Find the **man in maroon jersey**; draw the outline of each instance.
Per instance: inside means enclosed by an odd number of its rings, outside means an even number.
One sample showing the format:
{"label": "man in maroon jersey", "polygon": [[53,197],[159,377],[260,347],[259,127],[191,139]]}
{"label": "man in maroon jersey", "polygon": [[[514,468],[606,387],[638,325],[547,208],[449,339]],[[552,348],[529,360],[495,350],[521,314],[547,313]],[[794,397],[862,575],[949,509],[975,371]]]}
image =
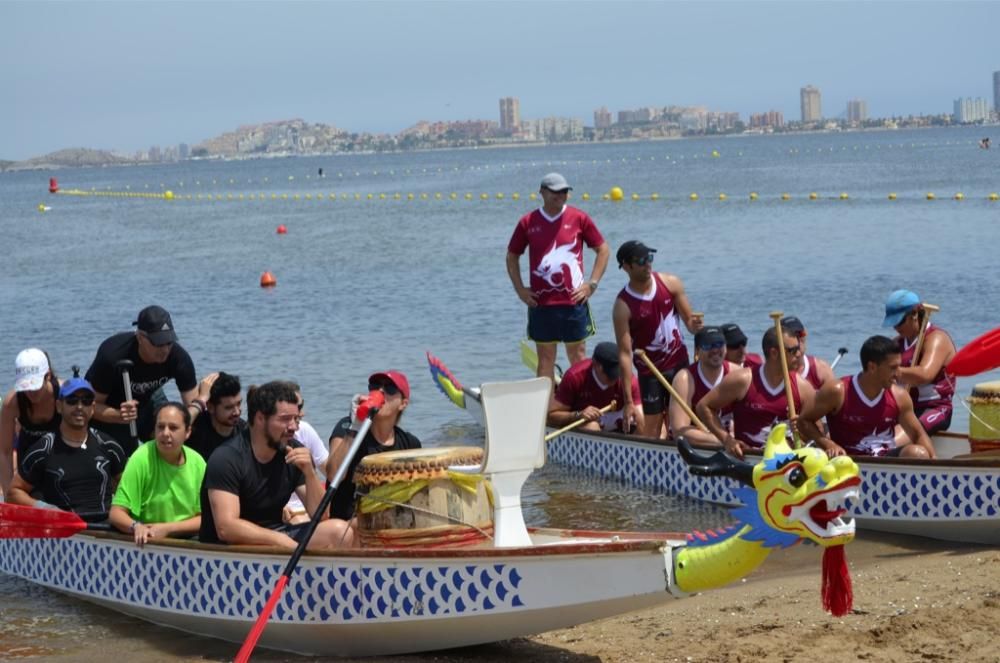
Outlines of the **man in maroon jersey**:
{"label": "man in maroon jersey", "polygon": [[[901,366],[901,354],[896,341],[879,335],[867,339],[860,349],[862,372],[825,383],[818,392],[812,406],[802,412],[797,423],[803,440],[816,440],[818,444],[830,457],[847,454],[877,456],[885,455],[924,459],[935,457],[933,445],[916,417],[912,400],[905,389],[896,384]],[[916,441],[898,446],[895,441],[897,428],[901,428],[908,438]],[[826,435],[821,430],[817,421],[825,416],[829,431]]]}
{"label": "man in maroon jersey", "polygon": [[[602,342],[596,346],[592,357],[576,364],[563,375],[548,413],[548,425],[561,428],[582,418],[588,421],[580,427],[586,430],[615,430],[621,428],[622,410],[620,375],[620,365],[617,347],[614,343]],[[635,402],[641,402],[637,380],[633,375],[631,391]],[[617,409],[603,414],[600,410],[617,399]],[[641,420],[641,404],[638,409]]]}
{"label": "man in maroon jersey", "polygon": [[[629,384],[633,373],[633,351],[642,349],[668,381],[672,380],[677,371],[688,365],[688,354],[680,327],[682,323],[693,334],[703,326],[702,318],[694,316],[681,279],[673,274],[653,272],[652,265],[655,250],[636,240],[624,242],[617,252],[618,265],[628,275],[629,281],[617,296],[613,309],[613,320],[622,370],[623,385]],[[661,437],[669,395],[644,361],[636,359],[637,371],[642,401],[644,425],[638,432],[646,437]],[[635,417],[636,406],[629,390],[625,389],[622,394],[625,402],[624,419],[626,424]]]}
{"label": "man in maroon jersey", "polygon": [[781,319],[782,330],[787,330],[796,336],[803,348],[802,361],[802,367],[799,374],[816,390],[820,389],[823,384],[837,380],[828,362],[817,357],[807,354],[807,338],[808,334],[802,322],[796,316],[787,316]]}
{"label": "man in maroon jersey", "polygon": [[[528,308],[527,336],[535,342],[538,360],[537,375],[553,378],[557,347],[560,342],[565,344],[567,357],[571,365],[586,359],[586,340],[596,332],[588,301],[596,290],[606,268],[610,253],[607,244],[591,218],[584,212],[566,204],[570,186],[562,175],[552,172],[542,179],[540,193],[544,205],[520,218],[509,242],[506,258],[507,271],[517,295]],[[595,250],[596,256],[589,280],[583,274],[583,244]],[[523,285],[519,258],[527,248],[529,257],[530,287]]]}
{"label": "man in maroon jersey", "polygon": [[737,323],[726,323],[720,326],[725,336],[726,344],[726,354],[725,359],[739,367],[754,366],[759,366],[763,363],[763,359],[758,353],[747,353],[747,345],[748,339]]}
{"label": "man in maroon jersey", "polygon": [[[797,413],[812,405],[815,390],[798,374],[801,368],[801,346],[797,337],[782,329],[783,342],[779,343],[776,331],[773,327],[766,331],[761,342],[765,363],[758,367],[746,367],[733,370],[696,405],[696,413],[715,436],[722,441],[726,450],[741,459],[745,450],[762,448],[773,426],[788,421],[788,408],[780,352],[786,353],[792,393]],[[733,413],[733,434],[729,433],[722,424],[718,413],[731,406]]]}
{"label": "man in maroon jersey", "polygon": [[[693,411],[701,399],[728,374],[739,367],[725,360],[726,345],[724,333],[719,327],[705,326],[695,334],[695,345],[699,359],[677,373],[672,385],[677,395],[687,403]],[[669,418],[670,428],[674,437],[684,436],[692,442],[720,446],[720,442],[715,436],[698,428],[675,398],[671,398],[669,408]],[[731,431],[732,417],[732,409],[728,408],[719,414],[721,421],[726,431]]]}

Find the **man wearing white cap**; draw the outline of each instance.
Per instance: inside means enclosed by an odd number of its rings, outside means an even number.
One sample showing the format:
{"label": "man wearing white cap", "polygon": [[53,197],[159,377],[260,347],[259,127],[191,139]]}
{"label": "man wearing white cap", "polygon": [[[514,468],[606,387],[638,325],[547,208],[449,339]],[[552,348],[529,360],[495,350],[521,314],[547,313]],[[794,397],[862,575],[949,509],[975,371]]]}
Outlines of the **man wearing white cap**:
{"label": "man wearing white cap", "polygon": [[[557,348],[560,342],[565,344],[567,357],[571,365],[586,359],[586,340],[596,332],[588,301],[596,290],[606,268],[610,253],[607,244],[591,218],[583,211],[565,204],[572,188],[560,173],[551,173],[542,178],[540,190],[544,205],[520,218],[509,242],[506,258],[507,271],[517,295],[528,308],[527,336],[535,342],[538,360],[537,375],[553,378]],[[595,251],[596,256],[589,279],[583,273],[583,244]],[[529,257],[530,285],[526,287],[521,276],[520,257],[526,249]]]}
{"label": "man wearing white cap", "polygon": [[[949,429],[952,415],[952,400],[955,390],[954,381],[948,377],[944,368],[957,352],[949,333],[934,325],[926,322],[928,314],[917,294],[908,290],[898,290],[891,293],[886,301],[883,327],[893,327],[898,335],[896,339],[901,352],[901,366],[898,378],[901,384],[909,387],[916,414],[926,432],[930,435]],[[920,358],[913,360],[921,328],[926,324]],[[897,437],[897,443],[917,442],[901,431]]]}
{"label": "man wearing white cap", "polygon": [[51,369],[49,359],[45,352],[36,348],[30,348],[18,353],[15,362],[15,387],[4,397],[0,411],[0,489],[4,496],[8,495],[14,469],[15,453],[18,449],[25,449],[47,433],[58,430],[60,421],[56,406],[56,402],[59,389],[59,380]]}

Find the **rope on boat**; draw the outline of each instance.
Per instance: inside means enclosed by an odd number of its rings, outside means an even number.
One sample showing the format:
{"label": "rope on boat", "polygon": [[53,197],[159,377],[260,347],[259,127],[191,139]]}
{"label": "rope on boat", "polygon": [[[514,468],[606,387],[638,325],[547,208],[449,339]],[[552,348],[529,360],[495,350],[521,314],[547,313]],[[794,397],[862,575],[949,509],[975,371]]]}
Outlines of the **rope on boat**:
{"label": "rope on boat", "polygon": [[441,513],[428,509],[379,497],[373,497],[369,495],[369,499],[392,506],[408,509],[428,515],[444,519],[452,523],[468,527],[474,529],[488,539],[493,540],[493,535],[474,524],[467,522],[460,518],[455,517],[448,514]]}

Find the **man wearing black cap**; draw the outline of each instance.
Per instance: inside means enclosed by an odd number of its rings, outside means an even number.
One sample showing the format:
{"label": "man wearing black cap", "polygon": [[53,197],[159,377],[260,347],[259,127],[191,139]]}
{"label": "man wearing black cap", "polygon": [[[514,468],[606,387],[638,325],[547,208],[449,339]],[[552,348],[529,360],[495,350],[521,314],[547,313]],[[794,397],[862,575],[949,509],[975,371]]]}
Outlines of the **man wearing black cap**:
{"label": "man wearing black cap", "polygon": [[755,367],[763,364],[763,359],[761,355],[747,352],[747,345],[748,339],[737,323],[726,323],[720,326],[725,336],[726,346],[726,354],[725,359],[739,367]]}
{"label": "man wearing black cap", "polygon": [[[515,228],[509,243],[506,258],[507,272],[517,295],[527,307],[528,319],[527,336],[535,342],[538,360],[537,375],[553,378],[557,347],[560,342],[565,344],[567,357],[571,365],[586,359],[586,340],[596,332],[588,301],[596,290],[606,268],[609,257],[607,244],[591,218],[584,212],[566,204],[570,185],[560,173],[550,173],[542,179],[540,191],[544,206],[522,217]],[[596,256],[589,279],[585,278],[583,270],[583,244],[595,251]],[[530,288],[523,284],[519,257],[528,249]]]}
{"label": "man wearing black cap", "polygon": [[[123,332],[107,338],[100,346],[86,376],[96,391],[96,409],[94,415],[94,426],[108,433],[121,443],[129,455],[135,450],[138,441],[131,438],[128,423],[136,420],[139,440],[151,439],[154,423],[154,395],[164,384],[173,379],[185,405],[189,406],[193,417],[205,410],[205,400],[209,396],[210,384],[199,387],[191,357],[178,342],[169,313],[161,307],[153,305],[142,309],[133,325],[137,328],[135,332]],[[123,359],[133,363],[129,370],[133,400],[127,401],[125,397],[122,374],[119,363]]]}
{"label": "man wearing black cap", "polygon": [[798,338],[802,349],[802,366],[800,374],[815,390],[819,390],[824,383],[836,381],[836,379],[832,369],[828,362],[817,357],[806,354],[807,343],[806,339],[808,334],[802,322],[796,316],[787,316],[781,319],[782,328]]}
{"label": "man wearing black cap", "polygon": [[[695,347],[698,352],[698,360],[677,373],[672,384],[679,397],[683,399],[693,411],[701,399],[727,375],[738,367],[725,360],[726,340],[721,328],[712,326],[704,327],[695,334]],[[691,441],[710,445],[721,446],[721,442],[713,435],[698,428],[676,399],[671,399],[669,408],[670,428],[675,437],[684,436]],[[726,430],[732,432],[732,407],[730,406],[719,411],[721,423]]]}
{"label": "man wearing black cap", "polygon": [[[633,374],[633,351],[641,349],[668,381],[672,380],[677,371],[689,363],[687,350],[681,330],[681,322],[693,334],[703,326],[702,318],[694,316],[681,279],[669,273],[654,273],[652,266],[655,250],[636,240],[624,242],[617,252],[618,265],[628,275],[629,281],[618,295],[613,307],[613,319],[624,385],[629,383]],[[661,437],[669,393],[643,360],[636,360],[638,364],[638,379],[641,392],[644,424],[638,431],[648,437]],[[635,417],[635,405],[629,390],[622,390],[625,401],[624,418],[626,425]]]}
{"label": "man wearing black cap", "polygon": [[[617,428],[622,416],[621,398],[620,365],[617,347],[614,343],[602,342],[597,345],[592,357],[574,365],[563,376],[548,413],[548,425],[561,428],[582,418],[588,422],[580,427],[586,430],[613,430]],[[631,391],[634,402],[639,404],[637,410],[641,422],[642,412],[638,381],[633,375]],[[616,410],[601,414],[600,410],[617,400],[618,404]]]}

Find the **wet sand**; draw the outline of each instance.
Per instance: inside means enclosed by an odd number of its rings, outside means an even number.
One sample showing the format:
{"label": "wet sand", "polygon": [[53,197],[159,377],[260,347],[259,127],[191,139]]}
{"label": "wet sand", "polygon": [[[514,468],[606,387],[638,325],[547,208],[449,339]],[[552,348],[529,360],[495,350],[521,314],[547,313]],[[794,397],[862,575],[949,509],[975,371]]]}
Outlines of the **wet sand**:
{"label": "wet sand", "polygon": [[[669,603],[662,607],[550,633],[447,652],[380,658],[387,663],[497,663],[513,660],[568,663],[665,661],[776,662],[813,660],[827,662],[865,660],[883,662],[944,661],[1000,662],[1000,651],[993,640],[1000,629],[1000,549],[946,543],[908,537],[866,534],[846,548],[854,586],[854,611],[841,619],[823,613],[819,596],[821,549],[803,545],[774,553],[749,579],[728,587]],[[74,638],[58,637],[46,647],[36,639],[32,646],[13,638],[0,638],[0,658],[55,661],[218,661],[231,660],[235,646],[148,625],[77,601],[81,615]],[[255,662],[347,660],[308,658],[259,650]]]}

